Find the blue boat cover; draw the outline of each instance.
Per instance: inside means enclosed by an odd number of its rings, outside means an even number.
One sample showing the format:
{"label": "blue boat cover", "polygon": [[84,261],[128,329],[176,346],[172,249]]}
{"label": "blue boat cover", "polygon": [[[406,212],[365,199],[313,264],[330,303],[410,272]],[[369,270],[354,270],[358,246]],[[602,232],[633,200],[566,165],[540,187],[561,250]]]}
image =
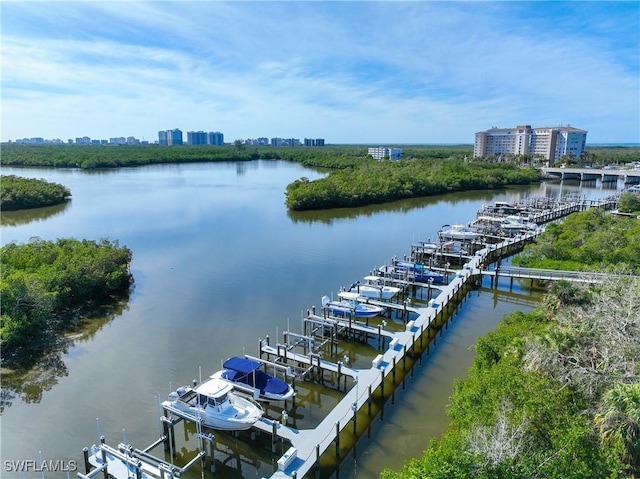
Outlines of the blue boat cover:
{"label": "blue boat cover", "polygon": [[259,369],[262,365],[262,363],[244,358],[240,357],[230,357],[222,366],[227,369],[224,375],[226,379],[237,382],[246,384],[258,389],[263,393],[284,394],[288,391],[289,386],[286,382],[272,376]]}
{"label": "blue boat cover", "polygon": [[240,357],[231,357],[224,362],[223,367],[227,369],[232,369],[241,373],[245,374],[249,374],[261,367],[262,363],[244,358]]}

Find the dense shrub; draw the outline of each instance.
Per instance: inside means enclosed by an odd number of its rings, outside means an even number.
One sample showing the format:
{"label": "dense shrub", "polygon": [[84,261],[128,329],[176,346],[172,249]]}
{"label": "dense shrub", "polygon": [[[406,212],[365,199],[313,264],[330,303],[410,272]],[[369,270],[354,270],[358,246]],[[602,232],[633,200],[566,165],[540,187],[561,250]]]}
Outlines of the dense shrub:
{"label": "dense shrub", "polygon": [[593,208],[585,212],[570,215],[563,222],[549,224],[544,234],[539,237],[537,243],[526,246],[522,255],[513,258],[512,263],[520,266],[550,269],[591,271],[607,269],[616,269],[640,272],[640,222],[635,218],[609,214],[597,208]]}
{"label": "dense shrub", "polygon": [[0,257],[2,261],[2,277],[0,283],[0,297],[2,313],[0,324],[1,353],[3,357],[10,355],[18,348],[40,339],[46,334],[63,329],[80,315],[89,311],[94,307],[109,301],[116,295],[128,292],[132,279],[129,269],[132,253],[128,248],[119,246],[117,242],[62,239],[53,242],[36,239],[27,244],[10,243],[0,249]]}
{"label": "dense shrub", "polygon": [[59,184],[50,182],[40,179],[31,179],[23,178],[13,175],[3,175],[0,179],[0,209],[4,211],[8,211],[33,208],[56,205],[65,202],[71,195],[70,190],[64,186]]}

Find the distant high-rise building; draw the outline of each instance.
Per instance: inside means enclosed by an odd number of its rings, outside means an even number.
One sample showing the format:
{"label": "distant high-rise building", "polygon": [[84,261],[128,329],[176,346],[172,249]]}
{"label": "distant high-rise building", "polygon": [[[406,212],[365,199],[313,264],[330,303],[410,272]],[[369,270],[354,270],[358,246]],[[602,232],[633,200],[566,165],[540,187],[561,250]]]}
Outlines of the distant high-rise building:
{"label": "distant high-rise building", "polygon": [[207,134],[203,131],[193,132],[193,131],[187,132],[187,145],[207,145]]}
{"label": "distant high-rise building", "polygon": [[170,146],[179,145],[183,145],[183,136],[182,131],[176,128],[176,129],[171,130],[167,130],[167,135],[168,145]]}
{"label": "distant high-rise building", "polygon": [[158,142],[160,146],[168,146],[168,137],[167,132],[166,130],[162,130],[158,132],[158,136],[159,140]]}
{"label": "distant high-rise building", "polygon": [[481,157],[505,154],[528,154],[541,156],[551,164],[556,160],[564,156],[578,157],[585,150],[587,131],[567,126],[533,128],[529,125],[520,125],[514,128],[503,128],[493,127],[489,130],[475,133],[474,157]]}
{"label": "distant high-rise building", "polygon": [[224,145],[224,135],[220,132],[209,132],[207,135],[207,144],[212,145],[220,146]]}

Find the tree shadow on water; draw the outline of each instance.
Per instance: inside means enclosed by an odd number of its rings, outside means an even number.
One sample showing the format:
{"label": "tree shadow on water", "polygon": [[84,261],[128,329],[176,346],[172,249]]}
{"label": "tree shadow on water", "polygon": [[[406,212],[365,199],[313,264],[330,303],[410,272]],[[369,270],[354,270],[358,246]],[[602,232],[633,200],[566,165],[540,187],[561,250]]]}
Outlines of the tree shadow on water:
{"label": "tree shadow on water", "polygon": [[1,371],[2,381],[0,388],[0,415],[16,401],[27,403],[39,403],[43,397],[43,393],[53,388],[58,382],[60,378],[68,375],[68,369],[64,361],[64,357],[75,344],[91,340],[102,328],[124,312],[128,307],[128,296],[116,303],[98,308],[92,315],[76,319],[73,323],[62,330],[53,329],[45,334],[41,340],[32,343],[16,352],[7,358],[3,358]]}

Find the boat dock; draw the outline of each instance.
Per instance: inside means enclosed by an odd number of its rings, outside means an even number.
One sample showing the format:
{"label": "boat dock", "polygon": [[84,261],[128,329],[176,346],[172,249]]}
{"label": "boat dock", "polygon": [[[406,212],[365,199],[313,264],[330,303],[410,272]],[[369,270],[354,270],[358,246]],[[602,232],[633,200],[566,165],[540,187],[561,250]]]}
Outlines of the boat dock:
{"label": "boat dock", "polygon": [[[284,342],[271,345],[268,337],[259,341],[259,359],[288,370],[295,380],[313,380],[323,383],[327,374],[343,396],[317,426],[309,429],[296,429],[288,424],[286,406],[279,419],[263,417],[254,426],[255,433],[272,435],[272,453],[276,453],[276,442],[285,441],[289,449],[277,460],[277,469],[269,478],[274,479],[301,478],[319,474],[321,456],[333,447],[337,458],[344,454],[340,439],[355,442],[374,416],[383,419],[385,403],[408,374],[413,374],[413,363],[422,359],[446,328],[451,314],[464,299],[470,289],[481,282],[484,275],[497,282],[498,275],[512,278],[552,279],[550,272],[546,277],[540,269],[534,276],[530,269],[527,277],[523,268],[503,268],[489,269],[491,265],[519,251],[542,232],[542,227],[489,243],[477,244],[472,251],[454,251],[452,245],[435,248],[423,244],[412,247],[409,259],[444,273],[445,281],[435,287],[432,280],[420,283],[411,278],[384,278],[387,282],[403,287],[400,301],[365,300],[384,309],[390,314],[400,315],[402,322],[394,331],[387,329],[385,319],[373,324],[350,315],[345,317],[330,315],[325,309],[321,315],[311,308],[303,319],[303,332],[283,331]],[[343,362],[325,359],[326,345],[330,343],[330,357],[336,357],[338,341],[356,339],[377,344],[377,354],[371,361],[370,367],[352,368]],[[547,211],[540,210],[533,218],[541,223],[596,205],[573,200],[555,204]],[[163,441],[167,452],[173,445],[173,426],[180,420],[196,422],[200,433],[198,419],[163,406],[164,414],[160,419],[164,429]],[[407,299],[410,291],[415,295],[428,296],[419,306],[409,305]],[[127,475],[120,475],[115,467],[109,467],[109,474],[119,479],[132,477],[130,467],[126,465]],[[165,464],[154,468],[163,479],[171,467]],[[205,463],[206,451],[202,445],[201,452],[190,464],[199,460]],[[95,470],[78,476],[82,479],[92,479]],[[144,455],[139,455],[137,461],[150,462]],[[596,206],[609,207],[609,201]],[[213,445],[210,458],[213,464]],[[137,479],[145,477],[141,471]],[[145,470],[140,464],[138,471]]]}
{"label": "boat dock", "polygon": [[[340,434],[355,434],[359,414],[370,416],[372,401],[383,402],[390,391],[385,391],[385,386],[395,390],[399,378],[407,374],[407,356],[421,356],[435,338],[436,333],[447,321],[449,304],[464,299],[467,283],[476,281],[485,267],[485,262],[498,255],[506,255],[523,244],[533,239],[538,233],[530,233],[517,238],[509,238],[505,242],[493,245],[477,253],[461,269],[451,270],[452,281],[439,287],[437,296],[428,301],[428,306],[410,308],[416,317],[406,322],[404,331],[390,332],[384,330],[384,337],[389,339],[385,348],[372,360],[371,369],[352,369],[322,360],[319,365],[324,370],[349,376],[353,384],[338,405],[314,429],[296,430],[281,424],[276,427],[266,421],[258,427],[268,432],[275,431],[278,436],[289,441],[291,445],[285,464],[270,477],[274,479],[282,479],[306,476],[319,461],[319,457],[333,445],[337,456],[340,457]],[[298,362],[310,365],[314,362],[310,357],[290,352],[284,344],[275,347],[263,345],[260,351],[276,362]],[[374,301],[378,304],[398,309],[401,305]],[[376,328],[370,328],[369,334],[378,335]],[[362,328],[351,323],[350,328]],[[420,287],[428,287],[428,284],[422,283]]]}

